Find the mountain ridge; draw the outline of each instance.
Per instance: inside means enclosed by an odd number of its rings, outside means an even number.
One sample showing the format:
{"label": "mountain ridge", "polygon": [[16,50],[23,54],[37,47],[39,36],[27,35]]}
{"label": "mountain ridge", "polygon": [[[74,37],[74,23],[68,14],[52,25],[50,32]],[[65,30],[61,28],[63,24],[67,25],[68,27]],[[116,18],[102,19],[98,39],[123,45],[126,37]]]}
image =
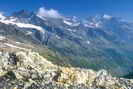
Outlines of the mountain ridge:
{"label": "mountain ridge", "polygon": [[[43,19],[37,16],[36,13],[31,12],[31,13],[24,10],[23,10],[19,12],[14,13],[18,15],[15,15],[6,17],[1,15],[0,17],[2,17],[0,21],[3,24],[1,24],[4,28],[0,29],[0,34],[8,35],[12,37],[15,34],[12,32],[10,32],[10,29],[14,29],[15,32],[15,30],[19,33],[23,33],[23,35],[19,35],[21,39],[22,42],[23,40],[23,36],[25,36],[27,41],[27,36],[29,43],[31,40],[31,44],[40,44],[37,46],[45,46],[49,49],[60,54],[61,55],[67,58],[69,60],[61,60],[63,61],[67,61],[68,65],[71,65],[75,67],[87,68],[91,68],[96,70],[103,69],[108,69],[112,74],[117,75],[124,75],[129,72],[132,67],[133,63],[132,62],[132,48],[133,41],[132,43],[133,36],[132,38],[133,32],[133,25],[132,23],[124,22],[118,18],[112,17],[108,18],[110,17],[108,15],[102,16],[91,17],[88,19],[86,19],[85,23],[75,17],[70,18],[67,17],[61,18],[43,17]],[[60,62],[57,58],[56,63]],[[7,25],[12,28],[8,28],[6,26],[6,25]],[[17,36],[13,37],[17,38],[18,34]],[[38,28],[40,29],[42,30],[38,30]],[[7,30],[5,31],[6,28]]]}

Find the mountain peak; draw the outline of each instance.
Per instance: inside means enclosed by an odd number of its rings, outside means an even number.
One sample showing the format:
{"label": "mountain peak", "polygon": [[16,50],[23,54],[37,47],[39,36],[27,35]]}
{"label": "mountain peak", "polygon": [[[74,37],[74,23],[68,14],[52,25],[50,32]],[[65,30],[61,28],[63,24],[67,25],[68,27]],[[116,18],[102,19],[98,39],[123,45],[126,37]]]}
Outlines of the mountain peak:
{"label": "mountain peak", "polygon": [[33,12],[31,12],[27,10],[24,9],[17,12],[14,12],[12,16],[21,18],[24,17],[22,18],[27,18],[31,16],[32,14],[33,16]]}

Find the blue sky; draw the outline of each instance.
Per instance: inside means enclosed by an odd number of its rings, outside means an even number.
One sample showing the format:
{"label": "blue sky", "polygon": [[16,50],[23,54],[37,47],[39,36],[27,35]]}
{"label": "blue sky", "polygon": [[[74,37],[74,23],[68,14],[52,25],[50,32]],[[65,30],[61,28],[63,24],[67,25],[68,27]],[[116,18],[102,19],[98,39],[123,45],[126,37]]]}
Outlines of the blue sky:
{"label": "blue sky", "polygon": [[27,9],[33,11],[37,11],[38,8],[43,7],[47,8],[48,9],[52,8],[59,11],[60,13],[65,15],[68,16],[77,16],[83,18],[93,15],[103,14],[107,14],[124,18],[125,19],[131,21],[133,21],[133,0],[0,0],[0,11],[5,12],[7,14],[9,14],[15,11],[17,11],[23,9]]}

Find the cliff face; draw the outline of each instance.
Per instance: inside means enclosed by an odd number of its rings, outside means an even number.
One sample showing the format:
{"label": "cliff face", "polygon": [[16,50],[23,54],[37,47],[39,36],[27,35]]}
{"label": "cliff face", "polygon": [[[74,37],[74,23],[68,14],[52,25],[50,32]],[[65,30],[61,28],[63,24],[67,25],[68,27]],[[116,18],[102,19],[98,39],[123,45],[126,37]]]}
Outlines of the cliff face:
{"label": "cliff face", "polygon": [[73,67],[67,68],[69,67],[61,67],[53,64],[46,59],[39,55],[38,53],[29,51],[25,52],[24,51],[12,52],[5,52],[1,51],[0,54],[0,89],[132,89],[133,87],[133,80],[131,80],[120,78],[113,77],[105,70],[101,70],[97,72],[89,69],[71,68]]}

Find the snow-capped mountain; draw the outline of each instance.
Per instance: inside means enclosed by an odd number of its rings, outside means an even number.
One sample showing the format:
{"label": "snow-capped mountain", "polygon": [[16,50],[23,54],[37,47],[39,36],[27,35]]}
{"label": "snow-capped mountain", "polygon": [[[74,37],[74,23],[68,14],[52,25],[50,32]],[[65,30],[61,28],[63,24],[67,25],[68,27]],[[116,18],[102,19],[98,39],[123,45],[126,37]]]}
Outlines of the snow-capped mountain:
{"label": "snow-capped mountain", "polygon": [[53,18],[53,15],[47,16],[50,14],[49,13],[42,15],[39,13],[30,12],[26,10],[22,10],[14,13],[10,16],[5,16],[2,14],[0,14],[0,39],[5,39],[2,37],[6,37],[11,38],[17,40],[18,43],[20,41],[27,45],[27,42],[31,42],[32,44],[36,44],[46,46],[50,49],[57,52],[61,55],[68,58],[68,60],[62,60],[69,64],[73,66],[88,68],[92,68],[96,70],[104,68],[105,69],[109,69],[113,74],[117,73],[118,74],[122,74],[128,72],[132,67],[133,63],[132,59],[133,47],[132,48],[133,42],[133,24],[128,22],[125,22],[118,18],[112,16],[106,15],[97,16],[93,17],[90,17],[84,20],[82,20],[74,16],[72,17],[68,17],[62,16],[55,12],[51,10],[51,12],[57,14],[55,15],[60,17],[58,18]]}

